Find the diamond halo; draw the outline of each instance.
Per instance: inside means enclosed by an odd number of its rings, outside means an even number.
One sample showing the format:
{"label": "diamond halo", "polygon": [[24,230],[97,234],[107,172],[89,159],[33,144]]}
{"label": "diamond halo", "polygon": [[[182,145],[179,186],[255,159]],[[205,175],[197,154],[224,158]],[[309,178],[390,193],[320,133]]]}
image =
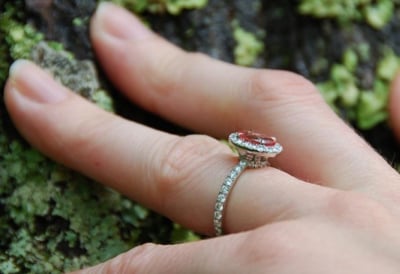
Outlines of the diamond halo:
{"label": "diamond halo", "polygon": [[253,168],[257,168],[262,167],[269,165],[268,158],[272,158],[274,157],[283,151],[283,147],[278,143],[275,137],[270,137],[262,134],[247,130],[232,133],[229,137],[229,141],[237,150],[239,154],[240,159],[248,162],[248,166]]}

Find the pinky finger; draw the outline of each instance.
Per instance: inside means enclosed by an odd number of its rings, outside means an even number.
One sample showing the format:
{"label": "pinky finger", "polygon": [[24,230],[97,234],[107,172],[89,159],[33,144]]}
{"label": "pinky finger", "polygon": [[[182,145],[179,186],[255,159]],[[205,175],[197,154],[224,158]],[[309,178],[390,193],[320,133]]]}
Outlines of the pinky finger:
{"label": "pinky finger", "polygon": [[[196,242],[173,245],[166,245],[146,244],[135,248],[112,259],[96,266],[74,272],[69,274],[112,274],[117,273],[121,274],[144,273],[148,274],[157,273],[172,273],[176,274],[183,273],[255,273],[254,269],[265,269],[260,264],[263,260],[258,259],[256,264],[253,256],[256,252],[250,248],[262,249],[260,242],[259,232],[257,237],[253,237],[254,231],[225,236]],[[268,252],[263,252],[263,257],[268,256]]]}

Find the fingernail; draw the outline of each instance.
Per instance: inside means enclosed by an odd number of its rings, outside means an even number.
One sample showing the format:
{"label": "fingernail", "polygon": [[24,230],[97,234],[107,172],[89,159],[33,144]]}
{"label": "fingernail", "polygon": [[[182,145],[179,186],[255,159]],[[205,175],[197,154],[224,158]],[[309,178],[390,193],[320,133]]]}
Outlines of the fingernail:
{"label": "fingernail", "polygon": [[147,38],[154,34],[145,26],[141,23],[139,19],[132,14],[126,10],[113,4],[105,2],[101,2],[98,7],[95,16],[95,24],[99,24],[100,30],[116,38],[124,40],[139,40]]}
{"label": "fingernail", "polygon": [[24,60],[16,60],[10,68],[10,79],[12,87],[15,91],[20,93],[25,97],[35,102],[40,103],[56,103],[61,101],[65,99],[68,95],[68,91],[57,83],[51,76],[42,70],[32,63],[28,61]]}

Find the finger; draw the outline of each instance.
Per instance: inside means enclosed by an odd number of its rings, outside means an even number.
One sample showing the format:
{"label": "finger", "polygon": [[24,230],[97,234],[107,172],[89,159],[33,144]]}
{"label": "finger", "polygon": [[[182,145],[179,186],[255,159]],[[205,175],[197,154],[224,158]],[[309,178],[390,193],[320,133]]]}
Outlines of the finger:
{"label": "finger", "polygon": [[304,180],[345,189],[371,189],[375,193],[377,187],[393,182],[394,173],[390,166],[332,112],[323,101],[313,85],[300,77],[290,73],[279,71],[245,69],[216,61],[202,55],[186,53],[145,29],[138,21],[127,12],[110,4],[102,4],[92,22],[92,37],[97,54],[112,80],[131,98],[146,108],[186,127],[220,137],[226,137],[229,132],[239,129],[253,129],[272,135],[276,135],[286,150],[275,162],[276,166]]}
{"label": "finger", "polygon": [[[243,250],[239,250],[239,246],[244,245],[243,240],[238,243],[236,238],[243,238],[243,236],[239,237],[235,235],[229,242],[225,239],[220,238],[211,240],[206,240],[198,242],[175,245],[164,246],[152,244],[146,244],[135,248],[112,259],[99,265],[82,270],[77,271],[69,274],[89,274],[93,273],[112,274],[117,273],[121,274],[136,273],[147,273],[145,274],[157,273],[248,273],[248,261],[246,265],[240,263],[245,260],[246,255]],[[227,260],[230,256],[236,260]],[[240,252],[243,256],[236,256]],[[212,251],[212,256],[209,255]],[[253,266],[253,268],[260,266]]]}
{"label": "finger", "polygon": [[[200,136],[179,137],[157,131],[135,123],[130,122],[99,109],[90,103],[57,84],[51,77],[29,62],[19,61],[11,68],[11,76],[6,87],[6,104],[13,120],[20,131],[33,145],[52,158],[66,165],[114,188],[147,206],[188,227],[205,234],[213,234],[213,212],[217,194],[224,178],[237,160],[226,146],[208,137]],[[232,232],[250,229],[274,220],[294,217],[310,211],[325,201],[330,194],[328,189],[302,182],[274,168],[245,171],[234,188],[227,205],[224,223],[226,232]]]}
{"label": "finger", "polygon": [[400,141],[400,75],[397,75],[397,76],[394,80],[391,86],[389,102],[389,109],[390,119],[393,129],[393,130],[399,141]]}
{"label": "finger", "polygon": [[[75,272],[74,274],[106,273],[172,273],[176,274],[197,273],[250,273],[254,274],[269,273],[308,273],[398,273],[398,260],[387,260],[392,257],[393,242],[397,242],[398,237],[390,225],[393,221],[390,215],[389,223],[381,222],[376,223],[365,216],[361,217],[363,221],[359,223],[359,216],[349,216],[343,217],[343,212],[336,212],[336,218],[331,216],[313,216],[306,219],[294,220],[290,222],[283,222],[265,226],[250,232],[235,234],[224,237],[171,246],[160,246],[149,244],[138,247],[98,266]],[[381,238],[377,234],[382,231],[389,231],[389,235],[383,234]],[[378,215],[379,221],[387,220]],[[382,269],[377,265],[385,266]],[[344,269],[339,271],[333,269]]]}
{"label": "finger", "polygon": [[[110,260],[99,265],[71,273],[71,274],[112,273],[126,274],[131,273],[172,273],[176,274],[183,273],[277,273],[294,273],[297,271],[289,264],[276,264],[278,259],[288,258],[297,251],[301,254],[304,247],[295,247],[292,243],[286,242],[286,235],[278,235],[282,237],[274,238],[272,237],[278,233],[271,234],[265,231],[262,231],[267,233],[244,233],[218,238],[183,244],[163,246],[152,244],[146,244],[135,248]],[[284,268],[285,265],[288,266],[287,270],[292,269],[292,271],[273,271],[277,267]]]}

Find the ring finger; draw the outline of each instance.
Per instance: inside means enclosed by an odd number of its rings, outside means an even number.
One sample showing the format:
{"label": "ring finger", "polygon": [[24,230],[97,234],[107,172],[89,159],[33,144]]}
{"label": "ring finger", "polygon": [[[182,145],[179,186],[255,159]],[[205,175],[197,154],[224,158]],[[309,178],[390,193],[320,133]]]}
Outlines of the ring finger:
{"label": "ring finger", "polygon": [[[133,123],[101,110],[58,84],[48,75],[29,62],[19,61],[13,67],[6,88],[6,101],[9,112],[20,131],[32,144],[54,159],[116,189],[184,225],[203,233],[212,234],[213,209],[218,191],[225,177],[237,160],[228,147],[206,136],[179,137],[161,132]],[[247,230],[269,222],[298,216],[321,204],[333,192],[329,189],[303,182],[277,169],[271,168],[244,171],[231,194],[225,217],[225,231],[232,232]]]}

